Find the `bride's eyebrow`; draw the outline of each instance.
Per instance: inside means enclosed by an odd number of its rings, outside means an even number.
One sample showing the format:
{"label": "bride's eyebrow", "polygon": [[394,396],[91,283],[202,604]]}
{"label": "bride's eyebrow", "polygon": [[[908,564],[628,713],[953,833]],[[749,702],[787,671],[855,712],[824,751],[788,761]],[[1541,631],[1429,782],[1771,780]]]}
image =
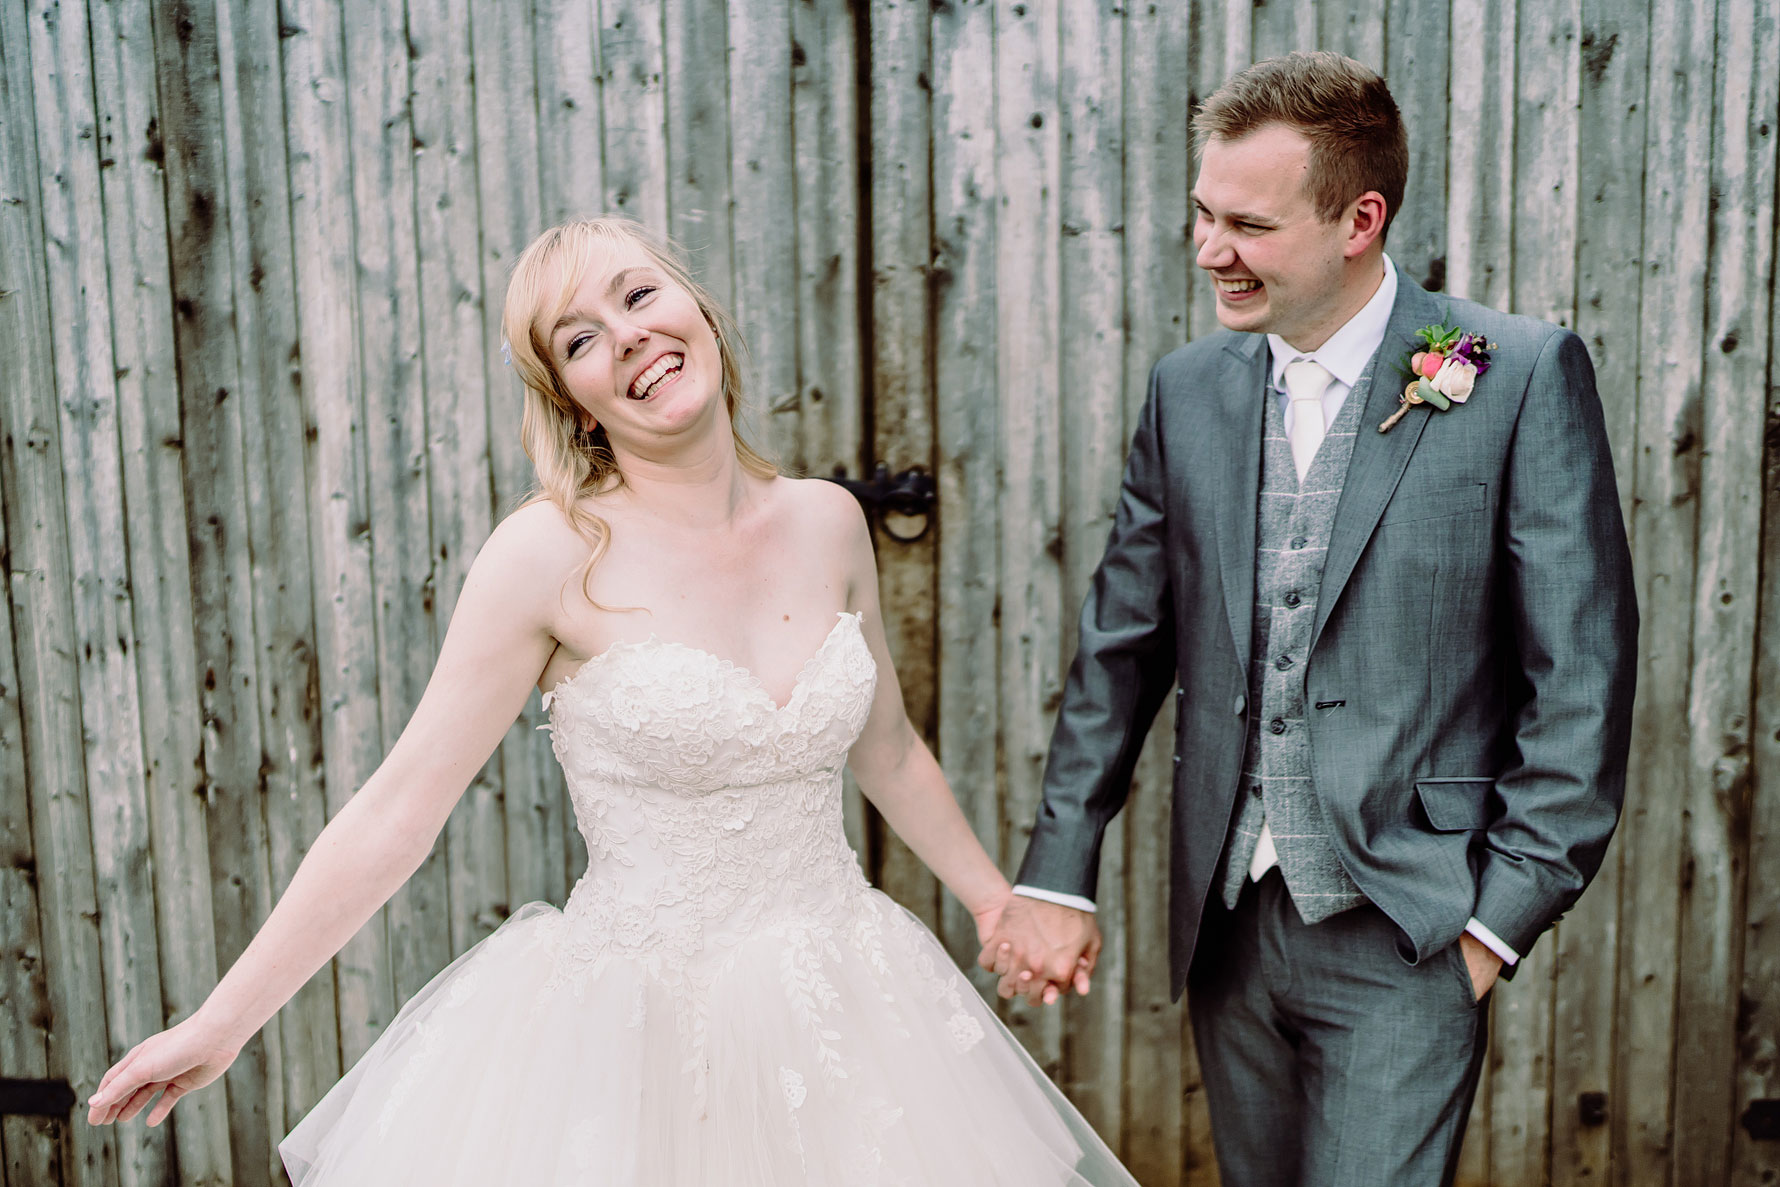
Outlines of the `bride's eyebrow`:
{"label": "bride's eyebrow", "polygon": [[557,319],[549,334],[552,339],[562,329],[583,320],[592,321],[598,320],[590,314],[576,308],[568,308]]}

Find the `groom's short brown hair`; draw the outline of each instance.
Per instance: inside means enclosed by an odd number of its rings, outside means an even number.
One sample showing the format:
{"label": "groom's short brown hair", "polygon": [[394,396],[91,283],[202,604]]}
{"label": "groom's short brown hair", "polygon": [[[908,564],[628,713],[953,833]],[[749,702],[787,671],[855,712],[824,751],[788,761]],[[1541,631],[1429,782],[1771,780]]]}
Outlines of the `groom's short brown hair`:
{"label": "groom's short brown hair", "polygon": [[1407,136],[1400,113],[1382,78],[1358,61],[1327,51],[1310,53],[1299,52],[1264,60],[1233,76],[1199,106],[1195,123],[1196,152],[1210,139],[1237,140],[1270,124],[1286,124],[1311,141],[1307,187],[1319,217],[1326,222],[1338,219],[1351,201],[1372,189],[1386,200],[1385,231],[1402,203],[1408,166]]}

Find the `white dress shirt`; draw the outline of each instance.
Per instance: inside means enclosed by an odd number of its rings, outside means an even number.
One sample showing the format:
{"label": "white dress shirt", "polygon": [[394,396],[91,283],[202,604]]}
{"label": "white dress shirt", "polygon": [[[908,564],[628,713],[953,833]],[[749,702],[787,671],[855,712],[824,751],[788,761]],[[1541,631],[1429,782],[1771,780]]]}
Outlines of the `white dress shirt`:
{"label": "white dress shirt", "polygon": [[[1386,254],[1381,282],[1365,305],[1314,351],[1300,351],[1275,334],[1266,335],[1271,355],[1271,391],[1280,402],[1289,438],[1295,416],[1284,382],[1285,366],[1298,359],[1307,359],[1322,365],[1332,377],[1321,398],[1324,429],[1333,423],[1367,365],[1382,345],[1397,292],[1397,271]],[[1090,912],[1096,909],[1092,899],[1017,884],[1014,893]],[[1277,854],[1269,827],[1264,820],[1249,874],[1256,881],[1277,863]],[[1520,956],[1474,917],[1465,928],[1507,964],[1515,964]]]}

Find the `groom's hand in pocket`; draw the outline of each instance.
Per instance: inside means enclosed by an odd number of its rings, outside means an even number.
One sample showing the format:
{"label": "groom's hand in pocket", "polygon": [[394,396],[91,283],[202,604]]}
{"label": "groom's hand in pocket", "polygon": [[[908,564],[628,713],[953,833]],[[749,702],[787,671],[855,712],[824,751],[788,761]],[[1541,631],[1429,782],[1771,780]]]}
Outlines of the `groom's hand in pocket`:
{"label": "groom's hand in pocket", "polygon": [[999,975],[998,993],[1005,999],[1023,995],[1031,1005],[1051,1004],[1072,988],[1079,994],[1086,995],[1102,943],[1096,917],[1091,913],[1017,894],[1011,897],[979,957],[980,966]]}
{"label": "groom's hand in pocket", "polygon": [[1460,950],[1472,983],[1474,999],[1479,1001],[1493,988],[1503,966],[1502,959],[1474,936],[1468,932],[1461,934],[1459,941]]}

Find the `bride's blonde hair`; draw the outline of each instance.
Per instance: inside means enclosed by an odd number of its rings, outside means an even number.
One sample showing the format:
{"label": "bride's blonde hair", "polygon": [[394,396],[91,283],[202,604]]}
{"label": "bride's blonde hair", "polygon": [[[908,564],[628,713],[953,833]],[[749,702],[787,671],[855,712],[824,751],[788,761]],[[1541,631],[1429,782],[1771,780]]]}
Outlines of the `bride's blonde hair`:
{"label": "bride's blonde hair", "polygon": [[591,601],[590,574],[610,544],[610,524],[583,505],[583,498],[621,487],[624,480],[603,427],[583,428],[585,414],[568,394],[548,347],[550,329],[569,304],[587,272],[605,252],[628,245],[642,250],[672,281],[690,293],[715,334],[720,358],[724,400],[739,461],[746,472],[765,479],[779,474],[777,467],[748,443],[736,425],[744,391],[740,337],[731,318],[693,277],[672,247],[629,218],[603,217],[565,222],[547,230],[526,247],[514,265],[503,309],[503,332],[510,361],[525,387],[521,439],[536,473],[537,485],[526,504],[549,499],[588,543],[590,554],[582,569],[582,589]]}

